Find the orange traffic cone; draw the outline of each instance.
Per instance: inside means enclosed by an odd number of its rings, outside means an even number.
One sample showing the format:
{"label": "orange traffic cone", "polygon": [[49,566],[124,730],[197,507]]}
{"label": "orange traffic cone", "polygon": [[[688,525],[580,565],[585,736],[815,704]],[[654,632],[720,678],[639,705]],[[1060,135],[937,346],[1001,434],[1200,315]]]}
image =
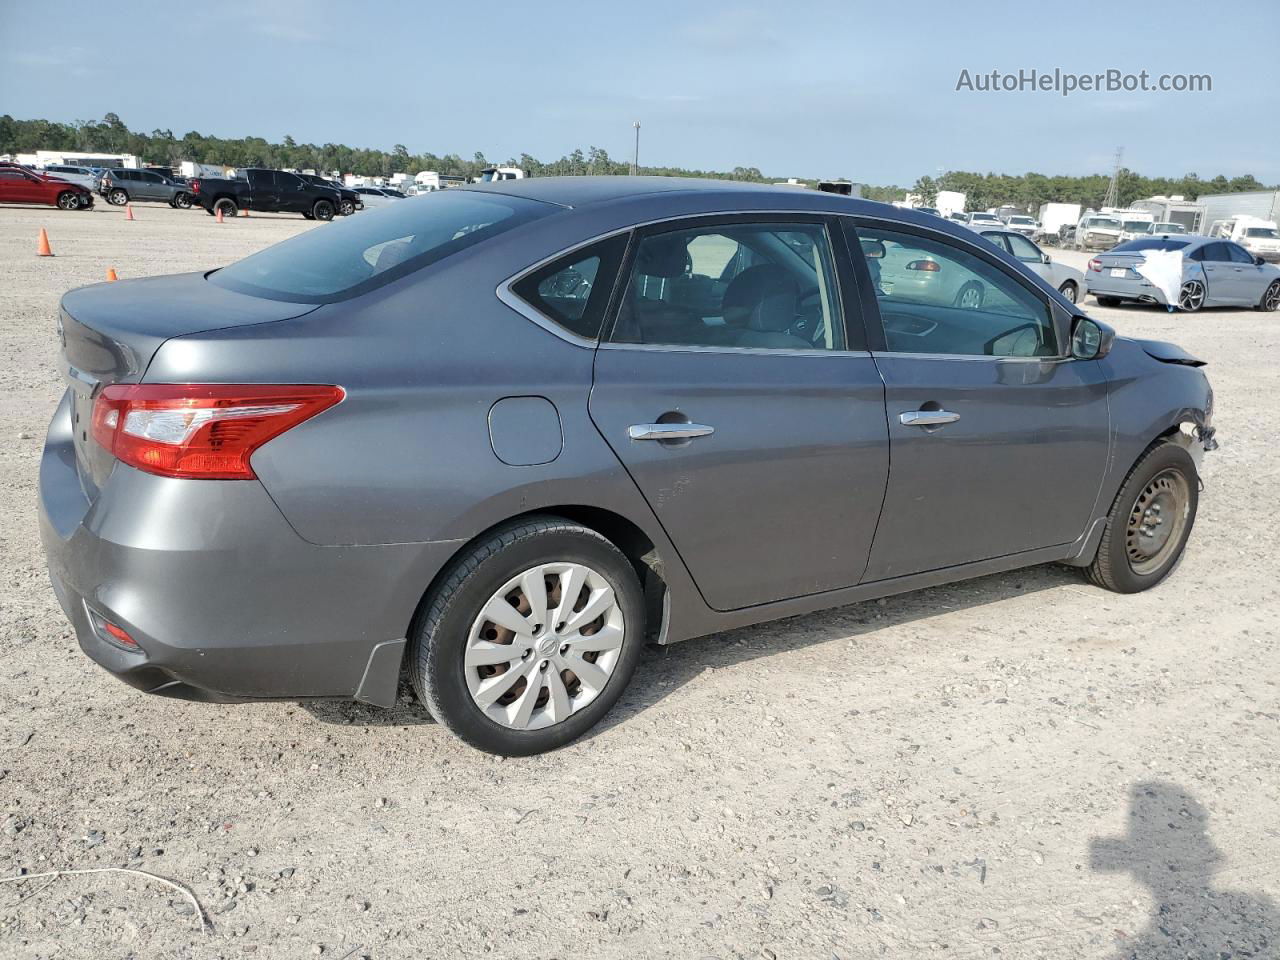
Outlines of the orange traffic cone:
{"label": "orange traffic cone", "polygon": [[133,215],[131,204],[126,204],[126,215],[125,219],[128,221],[132,221],[135,220],[134,213]]}
{"label": "orange traffic cone", "polygon": [[117,273],[113,267],[109,267],[106,273],[106,282],[112,282],[118,280]]}
{"label": "orange traffic cone", "polygon": [[45,257],[54,255],[51,249],[48,238],[47,233],[45,228],[41,228],[38,239],[37,252],[37,256]]}
{"label": "orange traffic cone", "polygon": [[241,210],[240,216],[243,217],[248,218],[250,215],[248,208],[245,208]]}
{"label": "orange traffic cone", "polygon": [[224,217],[223,212],[220,206],[216,211],[216,222],[220,224],[224,222]]}

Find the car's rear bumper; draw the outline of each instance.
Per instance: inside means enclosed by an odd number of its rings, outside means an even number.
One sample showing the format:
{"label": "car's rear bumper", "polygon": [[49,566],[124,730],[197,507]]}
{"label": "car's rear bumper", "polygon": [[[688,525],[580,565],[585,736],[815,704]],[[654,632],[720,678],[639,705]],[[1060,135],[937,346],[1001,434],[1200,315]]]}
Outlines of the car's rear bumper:
{"label": "car's rear bumper", "polygon": [[1091,271],[1085,272],[1085,291],[1098,297],[1112,297],[1121,299],[1168,305],[1167,298],[1161,290],[1144,278],[1140,277],[1116,278],[1110,276],[1106,267],[1101,274]]}
{"label": "car's rear bumper", "polygon": [[[51,425],[40,468],[40,530],[54,589],[86,655],[124,681],[146,692],[214,702],[286,698],[353,697],[387,705],[393,698],[403,642],[416,606],[430,581],[459,545],[455,542],[323,547],[304,542],[294,531],[259,482],[181,480],[159,477],[118,464],[92,504],[82,489],[76,464],[68,403],[64,400]],[[104,637],[101,619],[123,628],[137,643],[136,651]]]}

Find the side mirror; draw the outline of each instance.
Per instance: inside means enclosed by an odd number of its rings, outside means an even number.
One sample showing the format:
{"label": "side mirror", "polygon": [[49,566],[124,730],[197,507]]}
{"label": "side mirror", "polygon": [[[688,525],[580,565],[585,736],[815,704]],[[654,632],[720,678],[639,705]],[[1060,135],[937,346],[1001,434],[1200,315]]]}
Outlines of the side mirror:
{"label": "side mirror", "polygon": [[1107,325],[1083,315],[1074,317],[1071,338],[1071,355],[1074,359],[1085,360],[1100,359],[1109,353],[1114,341],[1115,335],[1114,329]]}
{"label": "side mirror", "polygon": [[1042,252],[1041,257],[1041,263],[1047,265],[1051,263],[1051,257],[1046,253]]}
{"label": "side mirror", "polygon": [[1259,266],[1263,266],[1266,264],[1266,260],[1261,255],[1256,255],[1254,258],[1255,265]]}

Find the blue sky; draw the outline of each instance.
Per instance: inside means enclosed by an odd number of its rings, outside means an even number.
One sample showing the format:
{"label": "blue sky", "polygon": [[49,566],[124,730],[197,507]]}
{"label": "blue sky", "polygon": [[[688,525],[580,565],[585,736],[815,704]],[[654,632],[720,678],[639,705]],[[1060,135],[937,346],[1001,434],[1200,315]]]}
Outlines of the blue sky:
{"label": "blue sky", "polygon": [[[841,176],[862,182],[911,184],[918,176],[948,169],[1076,174],[1109,170],[1116,146],[1124,145],[1126,166],[1147,175],[1252,175],[1280,183],[1280,6],[1273,0],[1237,0],[1228,6],[1166,0],[1137,7],[1116,2],[1016,0],[769,4],[749,2],[443,3],[220,0],[205,4],[0,0],[0,113],[71,121],[117,112],[131,128],[297,140],[463,154],[480,150],[495,161],[525,151],[545,160],[594,143],[620,159],[630,156],[633,119],[642,121],[641,162],[718,169],[754,165],[770,175]],[[962,68],[972,73],[1056,68],[1078,73],[1117,70],[1212,74],[1212,93],[976,93],[955,91]],[[116,10],[131,8],[120,35],[108,38]]]}

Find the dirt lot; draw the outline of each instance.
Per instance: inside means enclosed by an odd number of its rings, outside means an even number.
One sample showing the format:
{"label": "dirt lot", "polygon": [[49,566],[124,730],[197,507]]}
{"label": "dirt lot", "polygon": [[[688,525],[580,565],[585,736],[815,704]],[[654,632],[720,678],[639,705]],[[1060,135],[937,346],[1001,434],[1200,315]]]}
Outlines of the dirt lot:
{"label": "dirt lot", "polygon": [[[45,426],[60,393],[53,320],[58,296],[115,268],[122,278],[214,266],[313,226],[299,218],[255,217],[219,225],[204,214],[143,205],[132,224],[114,207],[86,213],[0,208],[0,874],[131,865],[189,885],[212,917],[205,934],[180,893],[116,872],[0,885],[0,957],[118,958],[737,957],[1277,957],[1280,949],[1280,587],[1280,363],[1280,316],[1245,311],[1174,315],[1147,308],[1089,309],[1125,333],[1175,340],[1210,362],[1222,449],[1208,459],[1200,518],[1182,567],[1158,590],[1128,598],[1097,591],[1065,568],[1038,568],[728,633],[647,654],[627,696],[596,735],[550,756],[503,762],[462,747],[408,701],[389,713],[347,705],[214,707],[144,697],[108,676],[81,655],[47,584],[36,531],[36,471]],[[34,257],[39,226],[48,226],[56,258]]]}

